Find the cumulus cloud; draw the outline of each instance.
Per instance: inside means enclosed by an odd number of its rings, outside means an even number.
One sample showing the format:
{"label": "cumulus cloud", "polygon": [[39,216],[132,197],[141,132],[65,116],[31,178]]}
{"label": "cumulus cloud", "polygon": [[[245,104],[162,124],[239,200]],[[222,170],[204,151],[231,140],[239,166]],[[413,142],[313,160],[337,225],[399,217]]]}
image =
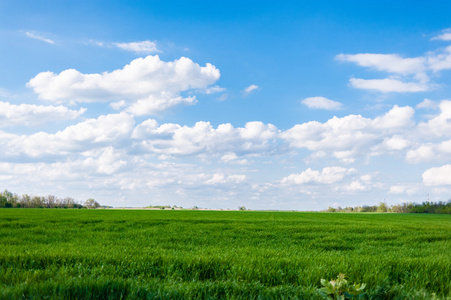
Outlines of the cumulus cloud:
{"label": "cumulus cloud", "polygon": [[27,83],[28,87],[33,88],[34,92],[38,94],[39,99],[58,102],[65,101],[70,103],[85,102],[109,102],[126,101],[130,106],[128,112],[141,115],[148,114],[153,114],[179,104],[194,104],[196,101],[195,97],[184,97],[179,94],[185,91],[196,89],[205,89],[219,79],[220,71],[208,62],[203,68],[188,58],[183,57],[171,62],[162,62],[158,56],[146,56],[148,57],[135,59],[123,68],[110,72],[106,72],[99,74],[85,74],[73,69],[69,69],[57,74],[50,72],[43,72],[38,74]]}
{"label": "cumulus cloud", "polygon": [[125,111],[135,115],[140,116],[150,114],[155,114],[159,112],[181,104],[189,105],[193,105],[197,103],[197,99],[193,96],[189,97],[185,97],[179,96],[173,97],[169,95],[161,94],[163,95],[155,96],[151,95],[144,99],[140,99],[130,105]]}
{"label": "cumulus cloud", "polygon": [[388,193],[391,194],[395,195],[406,194],[409,196],[410,196],[414,195],[418,193],[418,188],[413,186],[405,185],[393,185],[395,186],[391,186]]}
{"label": "cumulus cloud", "polygon": [[238,174],[226,175],[222,173],[216,173],[211,176],[211,174],[208,179],[203,182],[208,185],[213,185],[231,183],[238,183],[242,182],[247,179],[245,175]]}
{"label": "cumulus cloud", "polygon": [[451,153],[451,140],[445,140],[447,141],[442,141],[438,143],[426,143],[422,144],[416,148],[408,151],[406,157],[407,162],[412,163],[417,163],[441,160],[446,160],[450,157]]}
{"label": "cumulus cloud", "polygon": [[108,174],[112,174],[116,172],[123,167],[127,166],[127,162],[123,159],[122,159],[125,155],[112,147],[107,147],[101,150],[97,158],[89,157],[84,161],[84,163],[91,166],[95,166],[98,173]]}
{"label": "cumulus cloud", "polygon": [[342,107],[342,103],[338,102],[328,99],[324,97],[310,97],[300,101],[308,107],[312,109],[336,110],[340,109]]}
{"label": "cumulus cloud", "polygon": [[281,184],[306,184],[310,183],[323,184],[329,184],[336,183],[343,180],[346,175],[352,174],[357,171],[353,168],[348,169],[341,167],[325,167],[321,172],[314,170],[310,168],[298,174],[291,174],[281,180]]}
{"label": "cumulus cloud", "polygon": [[[313,121],[296,125],[280,134],[280,137],[288,142],[291,147],[296,148],[302,148],[317,152],[328,152],[333,153],[338,159],[344,159],[344,162],[353,162],[352,155],[371,154],[370,149],[384,142],[387,138],[391,138],[395,134],[401,134],[413,128],[415,124],[413,120],[414,111],[410,106],[403,107],[395,106],[389,111],[383,115],[373,119],[365,118],[360,115],[349,115],[341,118],[335,117],[324,123]],[[392,147],[401,147],[400,141],[394,140],[390,142]]]}
{"label": "cumulus cloud", "polygon": [[245,165],[249,164],[248,160],[244,159],[240,160],[236,154],[232,152],[233,153],[227,153],[225,154],[221,157],[221,161],[225,163],[229,163],[236,164]]}
{"label": "cumulus cloud", "polygon": [[385,114],[381,116],[377,117],[373,120],[372,125],[376,128],[391,130],[389,129],[395,129],[410,127],[414,125],[413,117],[415,112],[410,106],[400,107],[396,105]]}
{"label": "cumulus cloud", "polygon": [[25,104],[15,105],[8,102],[0,102],[0,127],[8,127],[20,125],[25,125],[25,126],[41,124],[47,122],[52,122],[62,120],[70,120],[75,119],[82,115],[86,110],[85,108],[81,108],[77,111],[69,109],[64,106],[49,106]]}
{"label": "cumulus cloud", "polygon": [[113,43],[113,45],[123,50],[129,51],[137,53],[143,53],[147,54],[161,52],[157,47],[156,42],[148,41],[139,41],[141,42],[120,43]]}
{"label": "cumulus cloud", "polygon": [[30,135],[9,135],[7,139],[3,139],[0,144],[5,150],[3,155],[12,156],[26,155],[30,157],[55,156],[67,155],[71,153],[80,153],[88,150],[96,146],[100,147],[106,144],[111,145],[116,145],[123,139],[129,137],[134,125],[134,120],[132,116],[124,113],[100,116],[98,119],[89,119],[83,122],[68,127],[61,131],[59,131],[54,134],[44,132],[40,132]]}
{"label": "cumulus cloud", "polygon": [[[126,112],[101,116],[95,119],[89,119],[54,133],[39,132],[34,134],[20,136],[3,132],[4,138],[0,144],[5,150],[3,155],[39,157],[51,155],[64,155],[85,151],[90,147],[103,147],[108,144],[118,147],[129,147],[133,152],[162,156],[166,159],[175,156],[199,156],[214,157],[225,163],[239,165],[249,165],[249,159],[255,156],[280,155],[294,149],[306,149],[313,152],[312,157],[323,158],[329,155],[344,163],[354,163],[358,156],[370,156],[387,154],[394,151],[408,151],[408,162],[415,162],[413,145],[420,145],[410,137],[416,129],[413,119],[414,111],[411,107],[402,107],[394,106],[389,112],[372,119],[356,115],[350,115],[340,118],[334,117],[323,123],[313,121],[296,125],[283,132],[273,125],[256,121],[246,123],[244,127],[235,127],[228,123],[214,127],[208,122],[198,122],[191,126],[169,123],[159,124],[155,119],[148,119],[135,126],[134,116]],[[65,113],[76,116],[82,113],[83,109],[78,112],[63,109],[62,115],[69,117]],[[446,154],[448,144],[444,143],[435,147]],[[52,112],[55,107],[51,107]]]}
{"label": "cumulus cloud", "polygon": [[387,149],[392,150],[402,150],[408,147],[411,143],[410,141],[399,135],[395,135],[389,138],[385,138],[383,144]]}
{"label": "cumulus cloud", "polygon": [[360,181],[356,180],[354,181],[353,181],[348,185],[347,185],[343,188],[347,191],[352,191],[350,192],[357,191],[364,191],[368,189],[368,187],[362,184]]}
{"label": "cumulus cloud", "polygon": [[154,120],[147,120],[135,127],[132,134],[132,138],[137,140],[137,145],[144,151],[157,154],[174,155],[222,154],[225,155],[233,152],[235,155],[260,154],[272,151],[276,151],[276,146],[275,139],[278,133],[278,129],[273,124],[265,124],[261,122],[250,122],[241,128],[236,128],[230,124],[222,124],[215,128],[208,122],[198,122],[192,127],[169,123],[160,125]]}
{"label": "cumulus cloud", "polygon": [[26,35],[31,38],[39,40],[45,42],[49,44],[53,44],[56,43],[52,40],[48,38],[46,38],[38,34],[30,32],[25,32]]}
{"label": "cumulus cloud", "polygon": [[440,113],[436,116],[430,119],[426,122],[422,122],[418,124],[418,129],[422,135],[428,137],[432,136],[441,137],[451,137],[451,100],[442,100],[439,105]]}
{"label": "cumulus cloud", "polygon": [[441,167],[439,167],[431,168],[425,171],[422,176],[423,178],[423,183],[427,186],[432,186],[451,185],[451,165],[448,164]]}
{"label": "cumulus cloud", "polygon": [[[86,182],[91,187],[152,191],[173,190],[175,186],[187,195],[194,195],[190,191],[206,189],[210,191],[230,188],[247,190],[250,199],[263,189],[274,194],[279,189],[285,189],[288,196],[291,190],[318,196],[325,185],[330,185],[335,192],[345,194],[375,190],[387,191],[387,184],[382,188],[373,183],[373,174],[358,176],[354,167],[331,166],[303,169],[300,173],[290,172],[281,180],[273,179],[272,183],[258,182],[256,174],[265,169],[271,172],[279,172],[291,164],[294,155],[301,159],[306,155],[303,149],[310,151],[319,163],[338,161],[352,165],[359,156],[406,154],[407,163],[443,159],[446,163],[451,153],[451,140],[429,133],[419,134],[419,124],[423,131],[430,130],[432,120],[445,118],[448,108],[446,101],[442,101],[440,114],[418,124],[414,122],[414,110],[410,107],[395,106],[384,114],[369,119],[358,115],[349,115],[341,118],[335,117],[325,122],[308,122],[297,125],[283,132],[273,125],[260,122],[250,122],[241,127],[225,124],[214,126],[207,122],[198,122],[191,126],[169,123],[159,124],[155,119],[148,119],[135,125],[135,116],[124,112],[86,120],[54,133],[39,132],[28,135],[20,135],[0,131],[0,148],[4,149],[0,154],[3,161],[30,161],[28,164],[11,163],[0,166],[0,176],[11,182],[17,177],[29,179],[27,172],[42,173],[43,180],[59,182],[65,180],[81,183]],[[411,194],[408,188],[397,185],[388,192],[393,195]],[[425,171],[424,184],[439,185],[436,175],[433,182]],[[250,189],[251,183],[259,188]],[[440,123],[431,127],[444,127]],[[217,170],[211,166],[221,166]],[[190,165],[180,162],[189,161]]]}

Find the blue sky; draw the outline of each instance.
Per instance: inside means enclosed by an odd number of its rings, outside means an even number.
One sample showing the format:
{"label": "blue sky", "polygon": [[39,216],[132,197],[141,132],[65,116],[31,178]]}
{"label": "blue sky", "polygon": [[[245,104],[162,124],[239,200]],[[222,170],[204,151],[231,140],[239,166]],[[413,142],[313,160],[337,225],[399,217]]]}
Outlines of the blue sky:
{"label": "blue sky", "polygon": [[318,210],[331,206],[368,205],[385,201],[389,204],[412,202],[449,200],[451,193],[451,104],[450,98],[451,58],[451,4],[447,1],[390,1],[287,1],[279,3],[259,1],[14,1],[0,1],[0,150],[0,188],[23,194],[70,196],[82,201],[92,197],[102,204],[117,206],[176,205],[185,207],[230,208]]}

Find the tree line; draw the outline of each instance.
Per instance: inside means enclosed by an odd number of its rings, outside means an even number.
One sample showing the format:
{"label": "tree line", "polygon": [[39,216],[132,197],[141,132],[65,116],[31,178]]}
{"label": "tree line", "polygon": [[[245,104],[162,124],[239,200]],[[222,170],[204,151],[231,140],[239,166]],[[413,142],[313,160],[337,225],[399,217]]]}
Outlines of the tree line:
{"label": "tree line", "polygon": [[435,202],[426,201],[421,203],[406,203],[395,205],[388,206],[386,203],[381,202],[379,205],[367,206],[347,207],[343,208],[339,206],[336,208],[330,207],[324,212],[369,212],[392,213],[421,213],[444,214],[451,214],[451,199],[446,202],[443,201]]}
{"label": "tree line", "polygon": [[43,196],[36,196],[32,195],[24,194],[20,196],[12,193],[7,190],[0,194],[0,208],[74,208],[78,209],[85,208],[96,208],[100,207],[100,204],[92,198],[86,200],[83,204],[70,197],[60,198],[53,195]]}

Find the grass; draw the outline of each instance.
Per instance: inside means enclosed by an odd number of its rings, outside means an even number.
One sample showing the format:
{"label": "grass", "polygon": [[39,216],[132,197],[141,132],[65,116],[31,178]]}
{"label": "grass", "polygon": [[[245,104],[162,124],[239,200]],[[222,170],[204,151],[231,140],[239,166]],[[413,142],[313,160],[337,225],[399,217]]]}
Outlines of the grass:
{"label": "grass", "polygon": [[113,210],[10,209],[0,209],[0,299],[77,299],[81,298],[100,299],[244,299],[320,299],[318,292],[321,278],[329,280],[344,272],[350,282],[367,283],[365,299],[445,299],[451,297],[451,215],[405,214],[343,214],[276,212],[167,211]]}

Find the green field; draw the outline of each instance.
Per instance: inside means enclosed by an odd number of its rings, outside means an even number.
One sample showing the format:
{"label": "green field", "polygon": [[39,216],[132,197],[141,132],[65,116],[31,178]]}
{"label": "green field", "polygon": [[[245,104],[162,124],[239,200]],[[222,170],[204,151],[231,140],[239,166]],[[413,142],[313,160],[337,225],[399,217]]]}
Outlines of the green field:
{"label": "green field", "polygon": [[329,280],[344,272],[350,281],[367,283],[364,299],[445,299],[451,296],[451,215],[405,214],[344,214],[280,212],[118,210],[10,209],[0,209],[0,299],[137,299],[219,299],[322,299],[317,291],[321,278]]}

